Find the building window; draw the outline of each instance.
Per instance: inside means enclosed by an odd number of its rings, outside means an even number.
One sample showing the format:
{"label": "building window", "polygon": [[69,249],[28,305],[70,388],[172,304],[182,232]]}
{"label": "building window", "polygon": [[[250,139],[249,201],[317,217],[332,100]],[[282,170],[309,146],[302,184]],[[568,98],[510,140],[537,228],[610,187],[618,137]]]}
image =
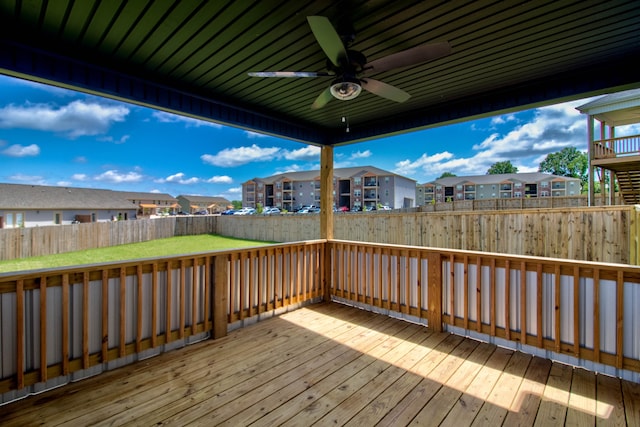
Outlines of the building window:
{"label": "building window", "polygon": [[24,221],[24,213],[20,212],[9,212],[5,214],[5,222],[4,226],[7,228],[19,228],[25,226]]}
{"label": "building window", "polygon": [[55,214],[54,212],[54,224],[59,225],[63,224],[62,223],[62,215],[60,212],[56,212]]}
{"label": "building window", "polygon": [[360,177],[356,177],[355,179],[354,177],[354,185],[360,185],[361,183],[361,179]]}
{"label": "building window", "polygon": [[356,197],[360,197],[361,195],[361,190],[357,189],[355,189],[354,192],[354,196]]}

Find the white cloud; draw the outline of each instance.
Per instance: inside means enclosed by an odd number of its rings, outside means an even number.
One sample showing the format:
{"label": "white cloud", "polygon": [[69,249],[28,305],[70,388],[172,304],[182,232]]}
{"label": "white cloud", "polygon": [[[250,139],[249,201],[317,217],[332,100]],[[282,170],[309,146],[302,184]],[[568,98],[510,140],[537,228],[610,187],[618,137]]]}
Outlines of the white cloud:
{"label": "white cloud", "polygon": [[101,141],[107,142],[111,142],[115,144],[122,144],[126,142],[130,139],[130,135],[125,135],[117,139],[113,138],[112,136],[108,136],[100,138],[98,139]]}
{"label": "white cloud", "polygon": [[240,194],[242,194],[242,187],[233,187],[235,188],[231,188],[226,191],[227,193],[235,195]]}
{"label": "white cloud", "polygon": [[268,137],[270,136],[268,135],[252,131],[245,131],[245,134],[248,139],[252,139]]}
{"label": "white cloud", "polygon": [[255,162],[263,162],[283,159],[294,161],[318,161],[320,156],[321,148],[310,144],[299,149],[289,150],[278,147],[261,147],[256,144],[250,146],[246,146],[234,148],[227,148],[220,151],[216,154],[205,154],[201,156],[201,160],[205,163],[221,167],[233,167]]}
{"label": "white cloud", "polygon": [[287,160],[292,160],[296,161],[300,160],[307,161],[318,161],[321,151],[321,147],[310,145],[308,145],[302,148],[294,150],[282,150],[280,154],[283,157]]}
{"label": "white cloud", "polygon": [[233,182],[233,180],[231,177],[224,175],[226,176],[214,176],[205,181],[208,183],[223,183],[228,184]]}
{"label": "white cloud", "polygon": [[25,146],[18,144],[14,144],[1,151],[1,153],[7,156],[14,157],[19,157],[36,156],[40,154],[40,149],[38,145],[34,144],[29,145]]}
{"label": "white cloud", "polygon": [[407,159],[396,163],[394,172],[401,175],[412,176],[420,169],[425,170],[432,168],[445,161],[451,159],[454,155],[448,151],[429,156],[424,152],[421,157],[413,161]]}
{"label": "white cloud", "polygon": [[358,159],[362,159],[370,157],[372,154],[373,153],[369,150],[364,150],[366,151],[358,151],[351,154],[350,159],[354,160]]}
{"label": "white cloud", "polygon": [[19,128],[57,132],[73,138],[103,134],[107,132],[111,125],[115,122],[123,122],[130,111],[126,106],[111,104],[100,104],[96,102],[86,102],[77,100],[59,108],[48,104],[27,104],[23,106],[9,105],[0,109],[0,128]]}
{"label": "white cloud", "polygon": [[195,177],[189,178],[185,178],[185,174],[181,172],[171,175],[166,178],[157,180],[155,181],[161,183],[166,182],[182,184],[182,185],[195,184],[201,181],[199,178]]}
{"label": "white cloud", "polygon": [[78,181],[85,181],[89,179],[89,178],[86,174],[82,174],[78,173],[72,175],[72,179]]}
{"label": "white cloud", "polygon": [[249,147],[227,148],[222,150],[215,155],[207,154],[202,155],[201,158],[204,163],[222,167],[234,167],[252,162],[265,161],[270,161],[280,153],[281,149],[277,147],[271,147],[263,148],[254,144]]}
{"label": "white cloud", "polygon": [[171,113],[160,111],[154,111],[152,115],[158,122],[163,123],[181,123],[188,127],[199,127],[204,126],[216,128],[222,128],[223,126],[217,123],[207,121],[179,115]]}
{"label": "white cloud", "polygon": [[113,183],[129,183],[140,182],[144,176],[136,172],[121,173],[116,170],[109,170],[93,178],[98,181],[105,181]]}
{"label": "white cloud", "polygon": [[[468,157],[456,157],[447,151],[430,155],[424,153],[416,160],[409,159],[396,163],[396,173],[408,176],[423,182],[435,179],[444,172],[451,172],[457,175],[483,175],[495,162],[510,161],[521,172],[533,172],[538,170],[539,163],[550,153],[559,151],[566,147],[575,147],[582,151],[586,150],[586,122],[584,117],[575,107],[584,103],[584,100],[535,109],[532,119],[513,128],[505,134],[495,132],[480,143],[473,146],[474,154]],[[516,114],[492,118],[492,124],[497,125],[507,122],[522,121]]]}

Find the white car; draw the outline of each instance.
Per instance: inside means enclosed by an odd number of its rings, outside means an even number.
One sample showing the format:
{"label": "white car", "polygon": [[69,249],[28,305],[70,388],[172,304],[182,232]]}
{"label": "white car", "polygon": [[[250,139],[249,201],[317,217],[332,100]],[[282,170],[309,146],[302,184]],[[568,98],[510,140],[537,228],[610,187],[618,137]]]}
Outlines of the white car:
{"label": "white car", "polygon": [[241,209],[235,212],[234,211],[234,215],[251,215],[255,213],[255,209],[253,208],[249,208],[245,207]]}

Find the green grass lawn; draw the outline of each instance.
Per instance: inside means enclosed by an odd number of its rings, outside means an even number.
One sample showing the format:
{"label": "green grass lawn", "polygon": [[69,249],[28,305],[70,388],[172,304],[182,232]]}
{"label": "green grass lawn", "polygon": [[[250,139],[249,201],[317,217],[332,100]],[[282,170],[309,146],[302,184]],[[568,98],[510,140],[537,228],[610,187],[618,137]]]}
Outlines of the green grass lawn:
{"label": "green grass lawn", "polygon": [[276,242],[267,242],[239,239],[210,234],[192,236],[182,236],[143,242],[89,250],[65,253],[56,255],[42,256],[16,260],[0,261],[0,273],[9,272],[97,263],[166,256],[246,247],[259,246]]}

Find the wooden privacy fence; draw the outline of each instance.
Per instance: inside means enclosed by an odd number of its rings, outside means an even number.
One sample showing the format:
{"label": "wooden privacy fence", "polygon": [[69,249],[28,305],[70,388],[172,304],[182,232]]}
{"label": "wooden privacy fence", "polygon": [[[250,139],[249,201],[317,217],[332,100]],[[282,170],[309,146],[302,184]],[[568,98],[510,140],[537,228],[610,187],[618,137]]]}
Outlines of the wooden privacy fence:
{"label": "wooden privacy fence", "polygon": [[[586,208],[472,212],[406,213],[364,213],[334,214],[334,238],[343,240],[490,252],[638,265],[640,261],[640,209],[635,206],[608,206]],[[217,230],[219,234],[241,238],[272,241],[293,241],[319,238],[319,215],[284,215],[280,216],[223,216],[218,218]]]}
{"label": "wooden privacy fence", "polygon": [[571,262],[562,260],[415,247],[382,245],[345,241],[329,241],[329,249],[332,275],[329,281],[331,295],[341,301],[386,313],[395,313],[414,320],[423,321],[438,331],[443,326],[452,332],[512,346],[523,351],[585,367],[640,382],[640,317],[637,310],[640,305],[640,267],[586,262]]}
{"label": "wooden privacy fence", "polygon": [[244,319],[290,309],[323,296],[323,273],[321,269],[325,245],[323,241],[296,243],[256,248],[116,263],[102,264],[0,275],[0,403],[8,401],[80,378],[92,375],[211,336],[222,336],[235,324],[241,325]]}
{"label": "wooden privacy fence", "polygon": [[54,254],[91,249],[172,237],[176,234],[175,218],[166,218],[86,223],[65,225],[4,229],[0,229],[0,260],[7,260]]}
{"label": "wooden privacy fence", "polygon": [[[640,261],[640,208],[636,206],[606,206],[583,208],[417,213],[376,212],[358,213],[336,213],[334,219],[334,238],[345,240],[480,251],[639,265]],[[242,216],[200,216],[178,217],[16,229],[0,229],[0,260],[20,258],[138,242],[168,237],[212,233],[239,238],[275,242],[295,242],[320,238],[320,223],[318,214],[289,214],[269,216],[258,215]]]}

